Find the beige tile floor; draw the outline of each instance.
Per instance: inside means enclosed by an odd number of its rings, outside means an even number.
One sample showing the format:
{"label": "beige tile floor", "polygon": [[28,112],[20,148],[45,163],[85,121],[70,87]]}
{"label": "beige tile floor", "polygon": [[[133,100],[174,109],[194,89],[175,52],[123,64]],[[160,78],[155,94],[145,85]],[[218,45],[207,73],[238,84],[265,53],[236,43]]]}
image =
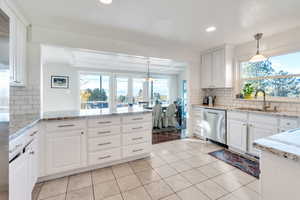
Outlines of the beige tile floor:
{"label": "beige tile floor", "polygon": [[33,193],[33,200],[218,200],[260,200],[258,180],[231,166],[210,156],[207,153],[221,148],[213,144],[194,139],[184,139],[153,145],[151,157],[106,168],[62,178],[43,183],[37,184]]}

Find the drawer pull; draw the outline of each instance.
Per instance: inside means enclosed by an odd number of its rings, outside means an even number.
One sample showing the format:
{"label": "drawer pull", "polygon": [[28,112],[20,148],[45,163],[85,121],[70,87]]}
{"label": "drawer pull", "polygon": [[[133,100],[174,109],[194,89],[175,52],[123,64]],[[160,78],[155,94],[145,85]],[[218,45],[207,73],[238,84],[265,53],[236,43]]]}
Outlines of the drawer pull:
{"label": "drawer pull", "polygon": [[132,128],[132,130],[136,130],[144,128],[142,126],[140,127],[136,127]]}
{"label": "drawer pull", "polygon": [[30,134],[30,137],[32,137],[37,134],[38,131],[34,131],[34,132]]}
{"label": "drawer pull", "polygon": [[135,149],[131,152],[139,152],[145,150],[143,149]]}
{"label": "drawer pull", "polygon": [[287,125],[290,125],[289,121],[288,123],[287,121]]}
{"label": "drawer pull", "polygon": [[64,125],[61,125],[57,126],[60,128],[69,127],[74,127],[76,125],[72,124],[68,124]]}
{"label": "drawer pull", "polygon": [[99,146],[108,145],[112,143],[110,142],[105,142],[107,143],[101,143],[97,145]]}
{"label": "drawer pull", "polygon": [[142,137],[138,137],[136,138],[132,138],[132,140],[139,140],[144,138]]}
{"label": "drawer pull", "polygon": [[108,124],[112,122],[110,121],[106,121],[102,122],[98,122],[98,124]]}
{"label": "drawer pull", "polygon": [[141,120],[145,119],[141,117],[139,118],[133,118],[132,120],[136,121],[137,120]]}
{"label": "drawer pull", "polygon": [[101,131],[97,133],[99,134],[104,134],[111,133],[111,131],[103,131],[101,132]]}
{"label": "drawer pull", "polygon": [[99,157],[98,160],[101,160],[106,159],[111,157],[111,155],[106,155],[108,156]]}

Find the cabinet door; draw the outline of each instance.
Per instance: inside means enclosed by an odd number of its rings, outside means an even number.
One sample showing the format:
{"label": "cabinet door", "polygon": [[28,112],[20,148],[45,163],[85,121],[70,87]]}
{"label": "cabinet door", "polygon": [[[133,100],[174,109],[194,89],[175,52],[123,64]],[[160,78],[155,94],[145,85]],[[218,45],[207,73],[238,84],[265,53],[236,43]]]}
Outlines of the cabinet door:
{"label": "cabinet door", "polygon": [[29,167],[28,172],[28,181],[29,191],[32,191],[37,181],[38,175],[38,159],[37,140],[35,139],[28,147],[28,163]]}
{"label": "cabinet door", "polygon": [[81,167],[84,163],[86,155],[86,143],[85,134],[81,131],[67,131],[69,132],[64,132],[52,133],[47,136],[46,147],[46,152],[47,172],[48,174],[61,172]]}
{"label": "cabinet door", "polygon": [[25,86],[26,70],[26,54],[27,34],[27,30],[26,25],[22,23],[22,21],[16,16],[11,14],[10,19],[10,58],[11,80],[11,85],[14,86]]}
{"label": "cabinet door", "polygon": [[211,53],[207,53],[209,54],[202,55],[201,60],[201,87],[204,88],[208,88],[213,87],[211,83],[212,75],[212,55]]}
{"label": "cabinet door", "polygon": [[19,199],[26,200],[31,200],[31,195],[29,191],[28,190],[28,173],[26,173],[29,169],[27,157],[27,153],[24,153],[14,160],[9,164],[9,199],[12,200],[21,200]]}
{"label": "cabinet door", "polygon": [[247,150],[247,124],[244,122],[239,121],[235,120],[228,120],[227,127],[227,142],[228,146],[236,149],[242,151],[246,152]]}
{"label": "cabinet door", "polygon": [[249,131],[248,148],[248,152],[253,155],[255,156],[259,156],[259,150],[255,149],[253,146],[253,142],[258,139],[268,137],[273,135],[277,133],[277,127],[264,126],[260,125],[256,125],[250,124],[249,127]]}
{"label": "cabinet door", "polygon": [[226,78],[225,69],[225,51],[224,49],[220,49],[215,51],[212,53],[212,82],[211,84],[215,87],[216,87],[220,88],[225,87],[225,76]]}

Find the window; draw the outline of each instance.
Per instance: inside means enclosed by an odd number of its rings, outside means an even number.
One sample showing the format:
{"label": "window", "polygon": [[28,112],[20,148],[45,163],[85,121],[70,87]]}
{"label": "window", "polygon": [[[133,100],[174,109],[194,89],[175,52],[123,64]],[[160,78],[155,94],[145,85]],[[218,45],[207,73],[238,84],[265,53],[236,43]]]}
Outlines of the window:
{"label": "window", "polygon": [[138,104],[139,102],[143,102],[144,100],[144,87],[145,79],[143,78],[133,78],[132,80],[133,84],[133,88],[132,86],[133,92],[133,100],[134,104]]}
{"label": "window", "polygon": [[118,77],[116,79],[116,94],[117,100],[116,98],[117,107],[124,107],[128,106],[128,95],[129,97],[128,90],[128,86],[129,80],[128,78]]}
{"label": "window", "polygon": [[[8,112],[9,106],[9,81],[10,73],[8,69],[0,69],[0,102],[0,113],[3,112]],[[0,63],[0,68],[3,67],[1,65]]]}
{"label": "window", "polygon": [[270,58],[266,61],[257,63],[243,62],[240,65],[241,69],[240,72],[240,87],[242,88],[246,83],[250,83],[254,88],[259,88],[265,90],[267,95],[272,97],[281,98],[300,98],[300,52],[296,52],[298,53],[294,53],[276,56]]}
{"label": "window", "polygon": [[162,103],[166,103],[166,105],[169,101],[169,80],[167,79],[158,78],[153,80],[150,85],[150,93],[152,102],[155,102],[157,100],[161,102]]}
{"label": "window", "polygon": [[109,106],[109,99],[110,89],[109,85],[110,77],[106,75],[92,74],[80,74],[80,93],[81,109],[93,109],[108,108]]}

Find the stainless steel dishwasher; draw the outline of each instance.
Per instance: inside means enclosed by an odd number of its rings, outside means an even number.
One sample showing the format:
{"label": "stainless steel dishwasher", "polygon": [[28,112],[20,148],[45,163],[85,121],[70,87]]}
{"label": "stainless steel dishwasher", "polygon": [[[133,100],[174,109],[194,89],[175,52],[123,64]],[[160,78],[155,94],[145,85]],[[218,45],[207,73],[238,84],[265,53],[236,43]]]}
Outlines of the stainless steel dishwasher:
{"label": "stainless steel dishwasher", "polygon": [[206,138],[219,143],[223,144],[227,144],[227,140],[226,121],[226,110],[222,110],[206,108],[207,109],[204,109],[203,119],[206,125],[204,131],[205,136]]}

